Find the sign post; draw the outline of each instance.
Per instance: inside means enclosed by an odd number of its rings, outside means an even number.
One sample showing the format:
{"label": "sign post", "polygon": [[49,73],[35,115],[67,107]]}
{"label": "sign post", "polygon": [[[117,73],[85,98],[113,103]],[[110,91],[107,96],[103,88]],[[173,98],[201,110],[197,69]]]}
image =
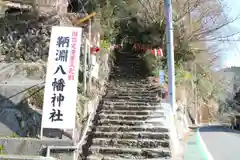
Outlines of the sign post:
{"label": "sign post", "polygon": [[164,76],[164,70],[160,70],[159,75],[159,81],[160,85],[163,85],[165,81],[164,78],[165,74]]}
{"label": "sign post", "polygon": [[43,108],[40,138],[43,138],[43,128],[61,129],[62,130],[69,129],[73,130],[72,135],[73,140],[75,139],[74,135],[75,123],[76,107],[77,95],[78,75],[79,63],[80,51],[82,36],[82,28],[71,27],[67,27],[54,26],[52,29],[51,35],[49,52],[45,87]]}
{"label": "sign post", "polygon": [[173,30],[172,9],[172,1],[170,0],[164,0],[165,17],[166,23],[166,35],[167,51],[168,75],[168,88],[169,94],[168,92],[169,100],[169,101],[172,107],[173,113],[175,116],[176,110],[176,105],[175,80],[175,73],[174,54],[174,41]]}
{"label": "sign post", "polygon": [[[160,85],[164,85],[165,81],[164,77],[165,78],[164,70],[160,70],[159,73],[159,81]],[[166,93],[161,92],[161,97],[164,98],[164,94]]]}

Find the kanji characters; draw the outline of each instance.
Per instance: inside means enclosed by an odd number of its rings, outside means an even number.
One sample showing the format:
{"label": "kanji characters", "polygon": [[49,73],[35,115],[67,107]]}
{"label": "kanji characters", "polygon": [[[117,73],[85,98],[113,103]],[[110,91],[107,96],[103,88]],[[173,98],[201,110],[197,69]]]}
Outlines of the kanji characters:
{"label": "kanji characters", "polygon": [[57,80],[57,78],[54,78],[54,79],[53,83],[52,81],[53,91],[63,91],[64,87],[65,87],[65,83],[64,79],[60,78],[62,79]]}
{"label": "kanji characters", "polygon": [[56,61],[58,61],[67,62],[68,56],[68,50],[64,49],[65,50],[57,50],[56,55]]}
{"label": "kanji characters", "polygon": [[70,39],[71,38],[67,37],[59,36],[57,39],[57,47],[60,47],[58,48],[63,47],[69,47]]}
{"label": "kanji characters", "polygon": [[51,98],[51,102],[54,108],[55,106],[56,100],[58,104],[58,107],[60,107],[65,98],[64,95],[63,96],[60,92],[57,96],[56,94],[55,92]]}
{"label": "kanji characters", "polygon": [[61,63],[61,64],[58,65],[53,75],[58,76],[53,78],[52,86],[53,88],[53,96],[52,94],[51,101],[52,107],[56,107],[58,108],[53,108],[51,113],[50,114],[50,118],[49,118],[52,122],[57,121],[63,121],[62,116],[63,118],[63,113],[61,113],[61,106],[65,99],[64,94],[64,89],[66,84],[63,76],[67,74],[66,73],[63,67],[62,63],[67,63],[66,62],[68,61],[68,52],[69,52],[68,48],[70,45],[70,39],[69,37],[59,36],[58,38],[57,36],[56,49],[56,54],[55,61],[60,61],[57,63]]}
{"label": "kanji characters", "polygon": [[76,56],[77,48],[76,49],[77,43],[77,32],[72,32],[72,40],[71,38],[72,42],[71,47],[71,52],[69,63],[70,64],[68,70],[68,80],[70,80],[70,81],[74,80],[75,75],[74,70],[75,72],[75,64],[74,64]]}
{"label": "kanji characters", "polygon": [[62,111],[58,109],[56,110],[57,109],[52,109],[52,113],[51,111],[49,119],[53,122],[56,121],[63,121],[63,117],[62,119],[63,115],[61,112]]}
{"label": "kanji characters", "polygon": [[66,73],[63,68],[62,65],[59,65],[54,73],[54,75],[58,73],[60,70],[61,72],[61,73],[65,75]]}

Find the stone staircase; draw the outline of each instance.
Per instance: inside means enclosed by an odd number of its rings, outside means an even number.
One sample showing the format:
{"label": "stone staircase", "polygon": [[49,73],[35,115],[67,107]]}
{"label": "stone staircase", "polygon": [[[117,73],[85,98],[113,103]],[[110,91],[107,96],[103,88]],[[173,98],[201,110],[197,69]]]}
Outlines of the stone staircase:
{"label": "stone staircase", "polygon": [[142,61],[137,55],[124,53],[118,53],[117,58],[116,65],[113,70],[113,73],[111,77],[111,81],[108,86],[107,93],[102,102],[99,106],[91,129],[88,133],[86,142],[82,148],[82,152],[79,159],[84,160],[110,160],[145,159],[167,159],[171,157],[171,145],[170,141],[169,130],[166,124],[167,119],[164,108],[160,105],[160,101],[156,87],[152,86],[144,76],[144,67]]}

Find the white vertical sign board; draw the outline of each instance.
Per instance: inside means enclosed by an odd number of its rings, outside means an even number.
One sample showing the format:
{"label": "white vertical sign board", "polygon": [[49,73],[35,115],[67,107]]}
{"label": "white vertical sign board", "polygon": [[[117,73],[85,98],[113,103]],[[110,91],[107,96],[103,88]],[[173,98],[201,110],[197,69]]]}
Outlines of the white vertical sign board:
{"label": "white vertical sign board", "polygon": [[159,76],[160,80],[159,78],[160,85],[163,85],[165,81],[164,76],[164,70],[160,70],[159,72]]}
{"label": "white vertical sign board", "polygon": [[52,29],[50,43],[47,71],[45,88],[44,97],[43,112],[42,117],[42,128],[74,129],[75,127],[76,102],[77,96],[78,75],[79,63],[80,51],[82,32],[82,28],[53,26]]}

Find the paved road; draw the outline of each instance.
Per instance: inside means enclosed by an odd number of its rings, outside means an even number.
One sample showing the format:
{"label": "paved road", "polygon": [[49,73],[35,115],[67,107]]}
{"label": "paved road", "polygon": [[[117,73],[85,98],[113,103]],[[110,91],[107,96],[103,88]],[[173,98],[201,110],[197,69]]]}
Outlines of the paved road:
{"label": "paved road", "polygon": [[212,156],[214,160],[240,160],[240,132],[234,131],[221,126],[209,126],[207,127],[203,127],[199,129],[200,135],[202,139],[205,144],[207,149]]}

